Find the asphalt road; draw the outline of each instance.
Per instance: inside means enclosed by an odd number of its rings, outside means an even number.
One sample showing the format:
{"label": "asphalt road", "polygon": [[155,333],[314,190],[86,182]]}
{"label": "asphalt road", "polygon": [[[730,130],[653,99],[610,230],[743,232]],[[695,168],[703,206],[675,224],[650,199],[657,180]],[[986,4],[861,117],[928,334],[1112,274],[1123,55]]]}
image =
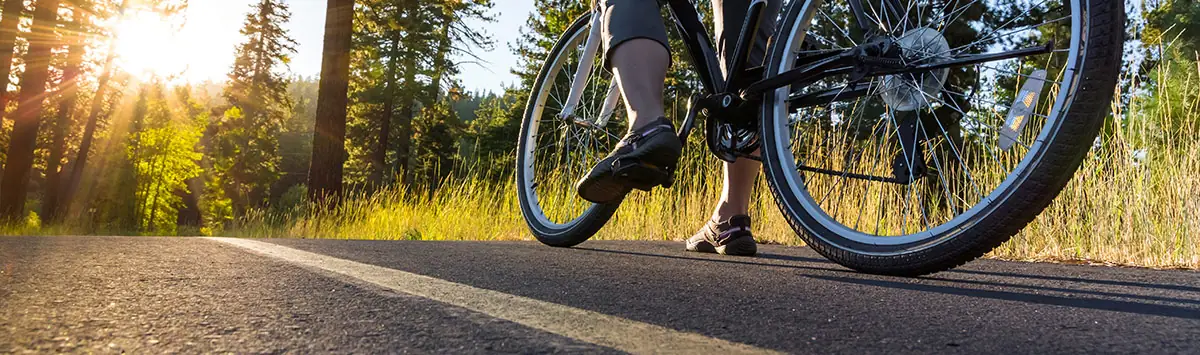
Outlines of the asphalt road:
{"label": "asphalt road", "polygon": [[976,262],[958,270],[915,279],[860,275],[823,260],[807,249],[767,246],[757,259],[687,254],[678,243],[592,241],[574,249],[551,248],[528,242],[439,242],[292,240],[246,241],[263,247],[256,251],[227,241],[193,238],[57,237],[0,237],[0,353],[49,352],[169,352],[508,353],[672,351],[685,341],[705,346],[742,346],[741,350],[811,353],[1200,353],[1200,272],[985,261]]}

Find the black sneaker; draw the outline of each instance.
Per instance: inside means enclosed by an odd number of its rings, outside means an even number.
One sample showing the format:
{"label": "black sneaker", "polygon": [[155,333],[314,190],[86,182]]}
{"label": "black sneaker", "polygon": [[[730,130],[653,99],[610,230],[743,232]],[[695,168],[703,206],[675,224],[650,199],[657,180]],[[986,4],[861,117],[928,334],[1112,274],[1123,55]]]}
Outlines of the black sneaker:
{"label": "black sneaker", "polygon": [[583,199],[596,203],[609,203],[618,201],[634,188],[645,191],[649,191],[656,186],[670,187],[673,182],[675,167],[682,153],[682,146],[671,122],[662,117],[653,122],[625,136],[611,153],[588,172],[576,185],[578,193]]}
{"label": "black sneaker", "polygon": [[757,248],[751,232],[751,218],[746,215],[738,215],[722,222],[710,221],[693,236],[686,241],[686,251],[717,253],[724,255],[745,256],[752,256],[756,255]]}

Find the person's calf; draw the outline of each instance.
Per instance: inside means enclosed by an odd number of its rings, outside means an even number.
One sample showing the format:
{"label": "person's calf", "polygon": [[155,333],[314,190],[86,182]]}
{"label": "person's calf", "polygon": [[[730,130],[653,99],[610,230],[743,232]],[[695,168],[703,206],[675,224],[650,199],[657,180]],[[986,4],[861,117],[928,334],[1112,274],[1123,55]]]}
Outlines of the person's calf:
{"label": "person's calf", "polygon": [[669,51],[658,41],[646,38],[635,38],[622,43],[612,50],[610,62],[623,96],[629,120],[631,132],[641,128],[658,118],[664,116],[663,96],[666,74],[670,62]]}

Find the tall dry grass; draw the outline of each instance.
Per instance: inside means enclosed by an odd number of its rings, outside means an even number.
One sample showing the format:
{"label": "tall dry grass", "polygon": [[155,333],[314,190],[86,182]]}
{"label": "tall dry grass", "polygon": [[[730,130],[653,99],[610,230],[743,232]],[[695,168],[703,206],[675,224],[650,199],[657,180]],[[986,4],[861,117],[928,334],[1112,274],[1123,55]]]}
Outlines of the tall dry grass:
{"label": "tall dry grass", "polygon": [[[1200,144],[1195,127],[1200,120],[1200,95],[1187,95],[1159,89],[1156,97],[1133,96],[1126,105],[1113,104],[1114,118],[1071,182],[1040,216],[1013,239],[993,252],[991,257],[1019,260],[1078,261],[1156,267],[1200,268]],[[326,214],[300,211],[284,214],[257,213],[240,220],[226,235],[253,237],[454,240],[532,240],[520,215],[512,178],[501,184],[474,178],[449,181],[434,192],[397,190],[353,196],[339,208]],[[717,160],[704,154],[689,154],[685,166],[712,166],[681,176],[682,182],[675,189],[632,193],[596,239],[683,240],[706,221],[721,190]],[[755,232],[762,241],[792,245],[803,244],[780,215],[761,177],[756,185],[752,214],[757,218]],[[1158,82],[1175,81],[1180,88],[1200,88],[1200,66],[1175,74],[1166,65],[1155,72]],[[695,143],[688,149],[703,153],[703,147]],[[1137,85],[1133,85],[1133,93],[1145,92]],[[565,187],[558,194],[571,193]]]}

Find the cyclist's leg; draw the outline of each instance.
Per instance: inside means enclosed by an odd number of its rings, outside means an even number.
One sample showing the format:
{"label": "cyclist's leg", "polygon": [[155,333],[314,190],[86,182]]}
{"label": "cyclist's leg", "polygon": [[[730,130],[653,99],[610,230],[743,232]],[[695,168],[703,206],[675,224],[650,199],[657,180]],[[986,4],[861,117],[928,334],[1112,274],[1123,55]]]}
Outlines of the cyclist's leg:
{"label": "cyclist's leg", "polygon": [[658,118],[664,116],[663,95],[666,73],[670,63],[667,34],[659,10],[658,1],[636,0],[600,0],[603,14],[602,28],[604,41],[605,65],[612,70],[619,84],[629,118],[630,132],[642,127]]}
{"label": "cyclist's leg", "polygon": [[[724,185],[721,197],[713,212],[712,219],[693,236],[686,241],[685,246],[688,251],[712,252],[730,255],[752,256],[756,254],[757,246],[750,231],[751,219],[747,216],[754,180],[762,166],[759,162],[748,159],[739,159],[732,163],[724,163]],[[713,0],[718,48],[721,53],[722,70],[727,73],[741,29],[746,17],[746,12],[751,0]],[[776,16],[780,13],[782,5],[781,0],[768,0],[768,6],[754,46],[751,50],[747,63],[748,68],[762,64],[766,49],[767,41],[774,28]],[[758,117],[745,117],[750,120]]]}
{"label": "cyclist's leg", "polygon": [[[720,200],[714,209],[712,218],[716,221],[724,221],[734,216],[747,214],[754,181],[761,169],[761,165],[758,161],[747,159],[739,159],[734,163],[724,163],[724,187]],[[727,71],[737,41],[746,17],[746,11],[750,3],[750,0],[712,0],[718,46],[721,53],[722,70]],[[767,8],[764,13],[763,21],[753,48],[750,52],[747,67],[759,66],[764,59],[768,39],[773,32],[777,16],[782,10],[782,0],[768,0]]]}
{"label": "cyclist's leg", "polygon": [[579,195],[586,200],[597,203],[616,202],[634,188],[648,191],[654,187],[670,183],[674,169],[681,155],[682,146],[670,121],[665,119],[662,100],[666,71],[670,64],[667,35],[660,15],[658,2],[651,0],[601,0],[603,44],[606,64],[613,72],[622,92],[630,120],[630,131],[607,157],[590,170],[576,185]]}

